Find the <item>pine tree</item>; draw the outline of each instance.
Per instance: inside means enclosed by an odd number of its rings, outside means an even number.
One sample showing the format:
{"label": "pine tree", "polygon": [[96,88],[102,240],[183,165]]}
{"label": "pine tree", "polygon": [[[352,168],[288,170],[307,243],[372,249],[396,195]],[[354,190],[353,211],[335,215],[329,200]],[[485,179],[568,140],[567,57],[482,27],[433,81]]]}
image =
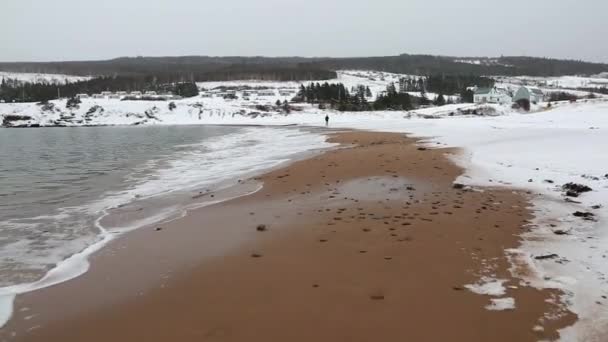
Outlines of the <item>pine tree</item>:
{"label": "pine tree", "polygon": [[443,94],[440,93],[436,99],[435,100],[433,104],[437,106],[442,106],[446,104],[446,101]]}

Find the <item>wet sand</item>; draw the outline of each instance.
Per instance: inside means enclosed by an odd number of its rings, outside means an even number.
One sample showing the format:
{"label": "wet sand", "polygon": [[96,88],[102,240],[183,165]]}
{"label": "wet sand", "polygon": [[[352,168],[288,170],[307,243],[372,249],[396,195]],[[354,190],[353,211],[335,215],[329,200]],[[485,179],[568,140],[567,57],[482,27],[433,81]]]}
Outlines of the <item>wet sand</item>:
{"label": "wet sand", "polygon": [[[417,148],[415,141],[398,134],[359,132],[344,132],[331,138],[347,147],[302,160],[259,177],[264,186],[258,193],[190,212],[186,217],[163,225],[142,228],[116,240],[91,258],[92,270],[75,280],[18,297],[13,318],[0,332],[0,341],[389,341],[534,341],[558,337],[556,330],[572,323],[576,317],[555,304],[560,293],[526,287],[510,276],[504,250],[518,246],[519,235],[531,217],[524,194],[509,190],[485,189],[481,192],[453,188],[452,181],[463,172],[444,156],[458,150]],[[493,311],[485,309],[492,297],[470,293],[464,286],[475,282],[484,274],[506,279],[507,296],[515,299],[515,310]]]}

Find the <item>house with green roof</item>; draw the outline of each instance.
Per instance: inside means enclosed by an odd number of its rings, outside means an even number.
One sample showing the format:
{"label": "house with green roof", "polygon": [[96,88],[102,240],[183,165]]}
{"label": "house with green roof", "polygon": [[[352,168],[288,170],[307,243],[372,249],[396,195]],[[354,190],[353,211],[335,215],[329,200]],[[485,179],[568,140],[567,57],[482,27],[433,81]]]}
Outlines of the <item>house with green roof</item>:
{"label": "house with green roof", "polygon": [[530,102],[528,103],[536,104],[540,102],[544,101],[544,94],[539,88],[523,86],[517,90],[513,99],[516,102],[522,100],[526,100]]}

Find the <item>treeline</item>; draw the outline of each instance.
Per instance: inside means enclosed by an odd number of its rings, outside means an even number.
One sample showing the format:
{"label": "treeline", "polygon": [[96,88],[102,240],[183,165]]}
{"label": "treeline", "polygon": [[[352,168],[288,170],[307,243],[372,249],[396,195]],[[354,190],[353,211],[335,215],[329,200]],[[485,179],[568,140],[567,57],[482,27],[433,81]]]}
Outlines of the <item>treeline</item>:
{"label": "treeline", "polygon": [[577,100],[578,98],[579,97],[574,94],[573,94],[565,92],[551,92],[549,95],[549,101],[551,102],[564,101],[569,101],[573,102]]}
{"label": "treeline", "polygon": [[606,87],[601,87],[599,88],[577,88],[576,90],[589,92],[590,93],[598,93],[608,95],[608,88]]}
{"label": "treeline", "polygon": [[[384,92],[378,95],[374,101],[367,101],[372,95],[369,87],[355,87],[355,92],[350,92],[342,83],[332,84],[326,82],[322,84],[318,83],[312,83],[306,86],[302,85],[297,95],[293,100],[295,102],[303,102],[317,104],[321,109],[330,108],[340,111],[364,111],[387,110],[410,110],[423,105],[427,105],[431,103],[424,95],[420,97],[412,96],[406,93],[399,93],[394,84],[390,84]],[[445,103],[445,98],[441,96],[442,101],[441,105]]]}
{"label": "treeline", "polygon": [[54,73],[87,76],[91,75],[102,76],[155,77],[160,83],[215,81],[227,81],[241,79],[255,79],[275,81],[322,80],[336,78],[336,72],[307,65],[299,65],[301,61],[308,60],[303,58],[226,57],[211,57],[188,56],[184,57],[152,57],[120,58],[104,61],[57,62],[39,63],[0,63],[0,71],[39,73]]}
{"label": "treeline", "polygon": [[297,67],[293,68],[287,67],[278,67],[248,66],[238,65],[215,71],[206,72],[196,77],[196,81],[220,81],[243,80],[278,81],[296,81],[319,80],[337,79],[337,73],[333,71],[315,68],[307,68]]}
{"label": "treeline", "polygon": [[189,97],[198,95],[198,89],[195,83],[189,82],[161,83],[153,76],[146,77],[100,77],[84,81],[72,82],[68,82],[64,84],[34,83],[23,82],[4,78],[0,84],[0,100],[7,102],[35,102],[46,101],[60,98],[70,98],[82,93],[91,94],[100,93],[104,91],[125,91],[129,92],[134,91],[147,91],[166,92],[185,97]]}
{"label": "treeline", "polygon": [[495,80],[485,77],[470,75],[448,75],[443,74],[439,75],[431,75],[424,77],[405,77],[400,80],[400,92],[419,92],[423,93],[427,92],[436,93],[445,100],[444,95],[449,95],[458,94],[461,98],[463,102],[473,102],[474,93],[466,89],[471,86],[486,87],[494,87]]}
{"label": "treeline", "polygon": [[[173,82],[215,80],[229,80],[233,77],[242,77],[242,73],[258,73],[257,77],[276,77],[276,80],[298,80],[329,79],[334,77],[322,71],[346,69],[370,70],[419,75],[437,74],[456,75],[555,76],[580,74],[591,75],[608,71],[608,64],[583,62],[583,61],[528,57],[466,58],[442,56],[402,54],[398,56],[343,58],[305,58],[299,57],[279,58],[257,57],[212,57],[204,56],[119,58],[105,61],[83,61],[36,63],[0,63],[0,70],[18,72],[53,73],[79,75],[130,76],[155,75],[163,82]],[[268,71],[275,68],[275,72]]]}
{"label": "treeline", "polygon": [[[475,58],[465,58],[442,56],[402,54],[398,56],[351,58],[335,58],[309,62],[310,66],[335,70],[340,69],[348,69],[369,70],[418,75],[433,74],[478,75],[476,76],[491,75],[519,76],[523,75],[536,76],[557,76],[581,74],[590,75],[608,71],[608,64],[592,63],[580,61],[551,59],[547,58],[525,57]],[[471,62],[479,60],[479,64]],[[467,63],[462,61],[471,61]]]}

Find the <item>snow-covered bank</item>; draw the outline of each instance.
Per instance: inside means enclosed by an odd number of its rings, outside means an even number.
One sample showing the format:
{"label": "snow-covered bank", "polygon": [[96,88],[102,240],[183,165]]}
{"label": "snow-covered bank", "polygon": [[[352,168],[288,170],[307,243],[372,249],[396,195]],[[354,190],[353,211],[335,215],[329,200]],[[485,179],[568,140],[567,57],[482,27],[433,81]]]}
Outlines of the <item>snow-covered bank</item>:
{"label": "snow-covered bank", "polygon": [[[608,312],[605,308],[608,295],[608,262],[608,170],[608,154],[605,149],[608,144],[608,104],[599,102],[594,104],[582,104],[564,105],[553,110],[528,115],[514,114],[495,117],[471,118],[453,118],[438,120],[413,120],[357,123],[349,127],[411,132],[420,137],[434,137],[428,140],[432,147],[438,142],[444,145],[462,147],[466,154],[457,160],[467,171],[458,182],[484,186],[506,186],[531,191],[536,217],[518,250],[509,251],[515,262],[526,261],[536,273],[531,276],[527,274],[523,281],[534,286],[562,289],[565,293],[564,301],[580,318],[574,326],[561,331],[563,341],[604,341],[608,328]],[[571,200],[581,203],[567,202],[562,185],[570,182],[580,183],[592,187],[592,191]],[[590,220],[575,216],[575,212],[594,214]]]}

